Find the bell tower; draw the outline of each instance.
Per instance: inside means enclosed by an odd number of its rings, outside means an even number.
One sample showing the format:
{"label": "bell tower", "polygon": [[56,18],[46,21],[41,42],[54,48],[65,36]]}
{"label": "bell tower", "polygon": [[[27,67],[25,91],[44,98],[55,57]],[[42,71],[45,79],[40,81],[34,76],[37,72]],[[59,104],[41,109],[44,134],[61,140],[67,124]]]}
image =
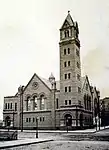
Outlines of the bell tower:
{"label": "bell tower", "polygon": [[60,30],[60,40],[59,44],[60,50],[60,107],[66,106],[64,107],[66,107],[70,105],[76,105],[80,104],[81,106],[81,70],[80,53],[80,43],[78,35],[79,35],[78,23],[73,21],[73,20],[70,14],[70,11],[68,11],[68,14]]}

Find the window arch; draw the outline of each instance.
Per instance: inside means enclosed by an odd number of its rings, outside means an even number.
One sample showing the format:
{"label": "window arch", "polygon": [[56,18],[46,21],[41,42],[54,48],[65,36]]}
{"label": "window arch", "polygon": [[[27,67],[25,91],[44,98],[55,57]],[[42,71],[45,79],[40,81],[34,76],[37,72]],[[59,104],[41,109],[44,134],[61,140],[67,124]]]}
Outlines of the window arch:
{"label": "window arch", "polygon": [[38,108],[38,102],[37,95],[34,95],[33,98],[33,110],[37,110]]}
{"label": "window arch", "polygon": [[66,49],[64,49],[64,55],[66,55]]}
{"label": "window arch", "polygon": [[66,39],[67,36],[66,31],[64,31],[64,36]]}
{"label": "window arch", "polygon": [[64,36],[65,38],[69,37],[69,30],[65,30],[67,31],[64,31]]}
{"label": "window arch", "polygon": [[69,30],[67,30],[67,37],[69,37]]}
{"label": "window arch", "polygon": [[68,54],[70,54],[70,48],[68,48]]}
{"label": "window arch", "polygon": [[43,93],[41,96],[40,94],[40,110],[44,110],[45,108],[45,97]]}
{"label": "window arch", "polygon": [[31,106],[30,96],[27,96],[26,101],[26,111],[29,111]]}

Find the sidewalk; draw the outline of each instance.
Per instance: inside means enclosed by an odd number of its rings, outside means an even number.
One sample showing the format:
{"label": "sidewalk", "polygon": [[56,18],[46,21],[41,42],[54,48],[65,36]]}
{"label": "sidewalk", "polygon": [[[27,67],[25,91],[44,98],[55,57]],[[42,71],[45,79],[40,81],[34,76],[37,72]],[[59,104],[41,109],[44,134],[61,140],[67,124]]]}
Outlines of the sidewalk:
{"label": "sidewalk", "polygon": [[[98,132],[99,131],[97,126],[97,132],[96,129],[95,128],[93,129],[77,130],[73,130],[73,131],[70,130],[67,132],[72,133],[91,133]],[[68,131],[64,130],[38,130],[38,133],[65,133]],[[33,130],[25,130],[23,132],[30,133],[34,133],[37,131]],[[100,127],[100,130],[103,130],[109,128],[109,126],[104,127],[106,128],[102,127]],[[20,132],[20,130],[17,131]]]}
{"label": "sidewalk", "polygon": [[37,139],[33,138],[35,139],[21,139],[10,141],[0,141],[0,149],[12,148],[13,147],[21,146],[33,144],[41,143],[45,142],[54,141],[51,139],[43,139],[39,138]]}

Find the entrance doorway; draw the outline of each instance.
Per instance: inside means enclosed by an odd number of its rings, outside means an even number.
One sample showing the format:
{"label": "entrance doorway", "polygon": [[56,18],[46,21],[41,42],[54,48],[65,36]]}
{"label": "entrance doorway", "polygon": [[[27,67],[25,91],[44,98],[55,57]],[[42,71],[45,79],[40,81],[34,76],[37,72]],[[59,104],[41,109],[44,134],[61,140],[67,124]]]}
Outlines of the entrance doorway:
{"label": "entrance doorway", "polygon": [[11,124],[11,120],[9,116],[8,115],[5,119],[5,126],[10,126]]}
{"label": "entrance doorway", "polygon": [[64,117],[65,119],[65,125],[68,126],[72,126],[72,116],[70,114],[66,114]]}

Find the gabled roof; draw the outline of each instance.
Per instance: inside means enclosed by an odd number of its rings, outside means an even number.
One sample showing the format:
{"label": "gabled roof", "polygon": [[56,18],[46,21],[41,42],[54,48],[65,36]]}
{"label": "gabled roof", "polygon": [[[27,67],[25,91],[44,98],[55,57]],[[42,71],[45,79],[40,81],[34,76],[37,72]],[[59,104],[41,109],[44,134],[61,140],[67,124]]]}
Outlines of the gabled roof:
{"label": "gabled roof", "polygon": [[[40,77],[43,82],[51,89],[51,85],[50,81],[44,78]],[[56,81],[56,89],[59,90],[60,90],[60,81]]]}
{"label": "gabled roof", "polygon": [[54,75],[53,74],[52,72],[50,76],[49,75],[49,80],[50,78],[55,79]]}
{"label": "gabled roof", "polygon": [[71,27],[72,25],[73,27],[74,23],[73,20],[69,12],[68,13],[68,14],[65,20],[67,20],[67,21]]}
{"label": "gabled roof", "polygon": [[82,77],[81,76],[82,88],[83,88],[85,83],[86,77],[86,76]]}
{"label": "gabled roof", "polygon": [[[44,78],[40,77],[38,77],[38,76],[35,72],[34,74],[26,86],[24,86],[24,92],[25,90],[34,77],[35,76],[37,76],[39,80],[41,80],[46,87],[50,89],[48,90],[51,90],[51,85],[50,81]],[[59,90],[60,90],[60,81],[56,81],[56,89]],[[17,92],[14,97],[18,96],[18,92]]]}
{"label": "gabled roof", "polygon": [[50,81],[44,78],[40,77],[40,78],[51,90],[51,85]]}
{"label": "gabled roof", "polygon": [[46,86],[50,91],[51,89],[48,85],[48,84],[43,81],[35,72],[34,74],[28,83],[24,88],[24,92],[25,90],[28,86],[32,80],[35,76]]}
{"label": "gabled roof", "polygon": [[91,88],[89,80],[87,75],[81,78],[82,82],[82,89],[83,89],[86,82],[87,80],[87,84],[88,82],[90,92],[91,92]]}
{"label": "gabled roof", "polygon": [[61,28],[62,29],[66,21],[68,22],[69,26],[73,26],[74,24],[74,23],[69,11],[68,10],[68,14]]}

